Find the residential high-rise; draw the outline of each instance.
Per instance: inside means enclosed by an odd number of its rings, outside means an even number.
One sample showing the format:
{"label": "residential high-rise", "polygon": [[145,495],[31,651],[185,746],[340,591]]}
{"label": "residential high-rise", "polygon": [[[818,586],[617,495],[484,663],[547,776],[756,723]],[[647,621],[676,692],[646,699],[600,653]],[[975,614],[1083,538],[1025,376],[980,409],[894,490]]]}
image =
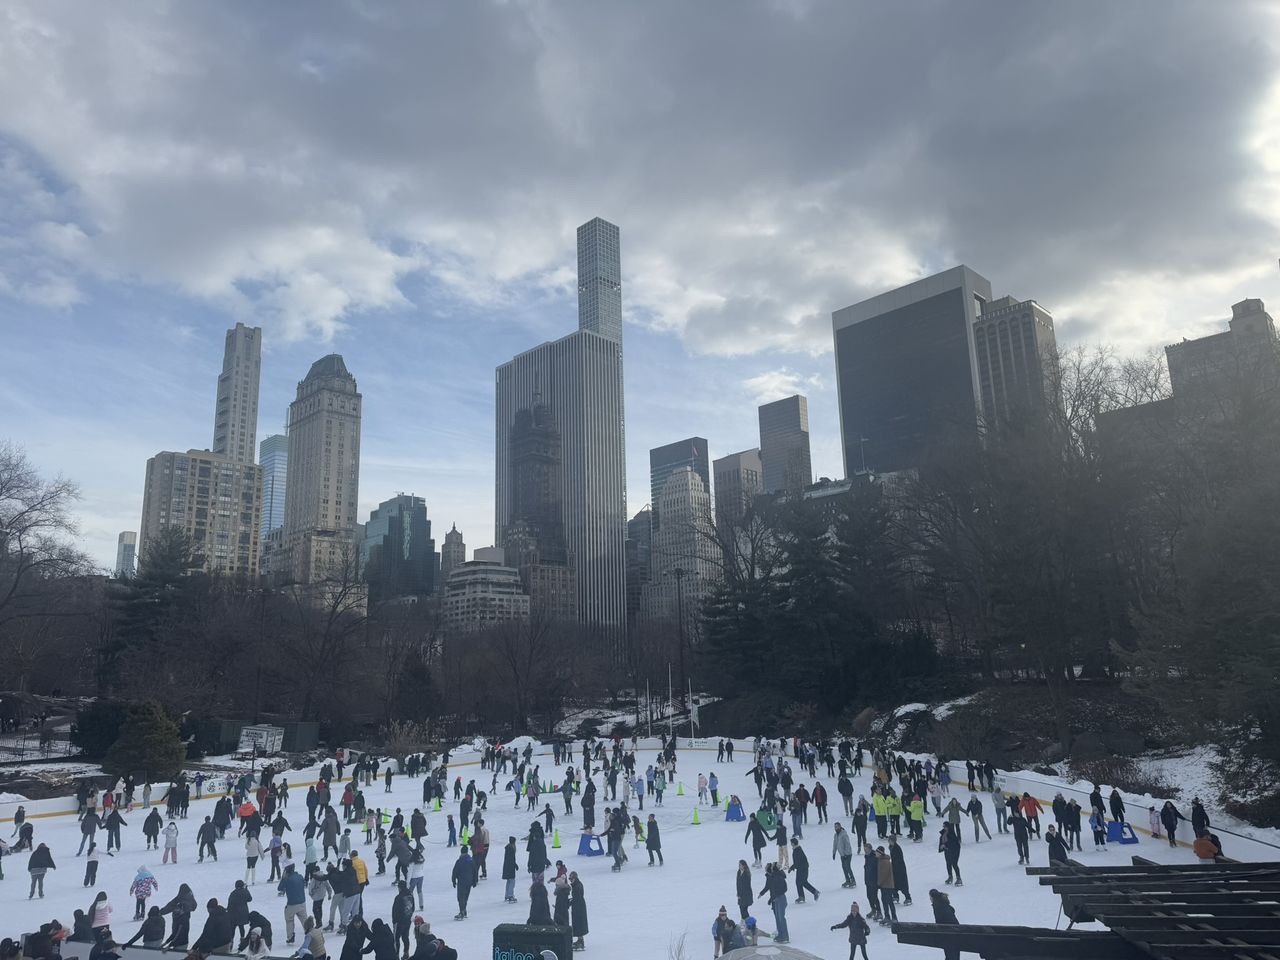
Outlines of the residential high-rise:
{"label": "residential high-rise", "polygon": [[683,614],[687,638],[695,635],[702,602],[718,579],[717,552],[712,534],[710,496],[698,473],[686,465],[674,471],[666,480],[655,503],[664,520],[653,529],[649,580],[642,588],[642,613],[649,620],[676,620]]}
{"label": "residential high-rise", "polygon": [[918,468],[947,446],[976,442],[981,406],[973,326],[991,299],[990,282],[963,265],[833,312],[833,324],[842,442],[847,477],[867,470],[884,473]]}
{"label": "residential high-rise", "polygon": [[288,467],[283,551],[287,552],[287,577],[302,584],[353,576],[359,561],[356,544],[362,398],[354,377],[349,373],[341,356],[333,353],[315,362],[297,388],[296,398],[289,407]]}
{"label": "residential high-rise", "polygon": [[577,236],[579,329],[599,334],[621,345],[622,331],[620,252],[620,232],[617,226],[597,217],[578,227]]}
{"label": "residential high-rise", "polygon": [[259,463],[262,469],[263,497],[260,534],[264,539],[271,530],[283,526],[285,513],[288,455],[288,438],[284,435],[273,435],[265,438],[259,445]]}
{"label": "residential high-rise", "polygon": [[466,562],[466,546],[462,534],[457,530],[455,522],[445,536],[440,551],[440,578],[439,582],[442,586],[448,578],[452,570]]}
{"label": "residential high-rise", "polygon": [[807,398],[802,395],[795,395],[760,406],[758,410],[763,493],[800,492],[812,482],[812,476]]}
{"label": "residential high-rise", "polygon": [[626,506],[620,292],[617,264],[617,228],[597,218],[579,229],[579,330],[556,341],[542,344],[517,356],[496,369],[496,458],[495,537],[504,546],[507,530],[517,519],[511,437],[518,416],[538,403],[545,405],[560,436],[559,507],[566,553],[574,569],[578,616],[581,621],[623,627],[626,620],[626,583],[625,572]]}
{"label": "residential high-rise", "polygon": [[651,508],[647,506],[638,511],[627,523],[627,539],[625,544],[627,613],[628,623],[634,622],[640,612],[643,587],[649,580],[652,538]]}
{"label": "residential high-rise", "polygon": [[711,490],[707,439],[700,437],[691,437],[649,450],[650,470],[652,522],[656,528],[661,522],[660,512],[656,510],[657,501],[667,478],[681,468],[688,467],[694,470],[702,480],[705,490]]}
{"label": "residential high-rise", "polygon": [[140,553],[145,559],[149,543],[166,528],[177,527],[188,534],[198,566],[210,573],[256,577],[259,571],[259,530],[261,507],[260,468],[251,462],[244,462],[202,450],[190,450],[184,453],[166,451],[159,453],[147,461],[142,520],[138,537]]}
{"label": "residential high-rise", "polygon": [[973,328],[984,423],[989,430],[1008,420],[1021,410],[1038,409],[1058,395],[1054,369],[1056,342],[1052,316],[1033,300],[1021,301],[1006,295],[985,304]]}
{"label": "residential high-rise", "polygon": [[713,462],[715,515],[717,522],[735,522],[740,520],[756,497],[763,492],[763,470],[759,448],[753,448],[719,458]]}
{"label": "residential high-rise", "polygon": [[261,361],[261,328],[238,324],[226,333],[222,373],[218,379],[212,452],[239,462],[252,463],[255,455]]}
{"label": "residential high-rise", "polygon": [[118,534],[117,553],[114,575],[117,579],[129,579],[135,574],[136,565],[137,533],[133,531],[125,531]]}
{"label": "residential high-rise", "polygon": [[206,571],[255,578],[260,572],[260,529],[262,506],[261,470],[254,462],[262,330],[239,323],[226,334],[222,372],[218,379],[213,450],[163,451],[147,461],[141,525],[138,534],[138,556],[145,557],[150,543],[165,528],[178,527],[189,535],[198,565]]}
{"label": "residential high-rise", "polygon": [[361,545],[361,572],[369,587],[368,602],[375,604],[394,599],[428,596],[435,588],[439,562],[425,500],[413,495],[398,494],[373,510],[364,526],[364,533]]}

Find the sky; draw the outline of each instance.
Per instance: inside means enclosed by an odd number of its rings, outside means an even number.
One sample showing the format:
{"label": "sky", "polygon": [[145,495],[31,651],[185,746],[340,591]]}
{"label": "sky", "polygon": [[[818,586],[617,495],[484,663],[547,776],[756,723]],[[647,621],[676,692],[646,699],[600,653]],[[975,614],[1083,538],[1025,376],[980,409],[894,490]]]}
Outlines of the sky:
{"label": "sky", "polygon": [[259,438],[281,429],[297,383],[317,357],[341,352],[364,397],[360,515],[399,491],[425,496],[438,539],[455,522],[472,548],[493,542],[494,368],[516,353],[576,328],[575,226],[598,215],[621,227],[629,511],[647,502],[647,450],[688,435],[707,436],[712,457],[758,445],[755,405],[799,391],[808,395],[815,477],[841,474],[830,312],[960,262],[990,278],[995,294],[1036,299],[1053,314],[1060,345],[1105,343],[1128,355],[1222,328],[1234,301],[1256,296],[1280,306],[1280,6],[1253,2],[984,0],[895,4],[849,0],[563,0],[477,0],[468,3],[10,2],[0,7],[0,437],[18,442],[42,471],[78,481],[82,545],[100,565],[113,563],[117,532],[138,529],[146,458],[162,450],[208,447],[224,332],[238,320],[264,328]]}

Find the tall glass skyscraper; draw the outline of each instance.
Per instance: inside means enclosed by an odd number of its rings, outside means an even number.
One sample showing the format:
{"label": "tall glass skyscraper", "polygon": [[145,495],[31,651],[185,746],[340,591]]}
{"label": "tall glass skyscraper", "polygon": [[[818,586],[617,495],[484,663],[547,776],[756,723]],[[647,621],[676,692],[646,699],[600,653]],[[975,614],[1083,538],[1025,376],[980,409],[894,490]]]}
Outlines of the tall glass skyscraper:
{"label": "tall glass skyscraper", "polygon": [[619,227],[598,217],[580,226],[577,231],[579,329],[593,332],[609,338],[622,345],[622,329]]}
{"label": "tall glass skyscraper", "polygon": [[259,446],[259,463],[262,469],[263,502],[260,535],[265,538],[271,530],[283,526],[285,513],[288,454],[288,438],[284,435],[273,435],[264,439]]}
{"label": "tall glass skyscraper", "polygon": [[560,434],[559,502],[569,565],[576,573],[577,611],[580,621],[623,627],[626,621],[626,583],[625,572],[626,506],[621,307],[621,293],[617,226],[596,218],[578,229],[579,295],[579,330],[561,339],[532,348],[496,369],[496,542],[504,546],[507,530],[517,518],[511,436],[519,414],[540,402],[547,406]]}

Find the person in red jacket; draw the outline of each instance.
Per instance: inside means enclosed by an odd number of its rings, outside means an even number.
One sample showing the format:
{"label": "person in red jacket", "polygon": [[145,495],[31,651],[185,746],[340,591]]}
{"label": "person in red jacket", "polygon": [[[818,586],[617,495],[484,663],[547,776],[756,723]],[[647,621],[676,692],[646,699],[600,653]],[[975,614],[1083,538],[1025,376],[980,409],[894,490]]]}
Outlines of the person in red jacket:
{"label": "person in red jacket", "polygon": [[1039,801],[1028,793],[1024,792],[1019,805],[1031,831],[1035,837],[1039,838],[1041,834],[1040,828],[1039,815],[1043,812],[1043,808]]}
{"label": "person in red jacket", "polygon": [[811,798],[818,815],[818,823],[824,823],[828,822],[827,811],[828,795],[826,790],[820,782],[815,784]]}

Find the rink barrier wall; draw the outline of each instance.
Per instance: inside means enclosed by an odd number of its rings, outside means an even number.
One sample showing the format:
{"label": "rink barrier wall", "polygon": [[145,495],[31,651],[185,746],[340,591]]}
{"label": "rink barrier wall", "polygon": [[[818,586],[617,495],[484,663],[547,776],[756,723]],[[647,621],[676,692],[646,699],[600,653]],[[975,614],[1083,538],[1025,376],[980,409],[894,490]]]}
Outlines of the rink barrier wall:
{"label": "rink barrier wall", "polygon": [[[1085,799],[1081,806],[1088,809],[1089,792],[1027,771],[1006,772],[997,770],[996,785],[1007,792],[1028,793],[1043,805],[1048,818],[1052,819],[1051,802],[1054,793],[1074,794]],[[0,823],[12,823],[17,806],[25,805],[28,820],[79,814],[75,796],[31,801],[0,801]],[[1227,835],[1250,850],[1257,860],[1274,860],[1280,845],[1214,825],[1213,832]],[[1126,807],[1145,815],[1152,799],[1159,807],[1165,800],[1128,794],[1121,791]],[[682,738],[681,751],[716,752],[717,748],[710,746],[709,738]],[[962,762],[958,764],[960,775],[956,774],[957,761],[948,761],[947,765],[952,774],[952,784],[967,792],[967,774]],[[167,785],[153,785],[152,807],[163,805],[168,789]],[[645,737],[638,740],[638,749],[660,749],[663,740],[656,737]],[[752,754],[750,738],[743,738],[744,745],[735,749],[735,757],[751,758]],[[474,759],[451,762],[449,768],[479,766],[479,756]],[[318,779],[290,782],[290,787],[304,790],[318,783]],[[1150,838],[1151,834],[1141,821],[1130,820],[1130,826]],[[220,792],[207,793],[197,802],[225,795]],[[143,808],[136,802],[131,815],[136,817]],[[1179,840],[1178,846],[1190,849],[1191,842]],[[922,757],[926,755],[903,751],[903,756]],[[546,753],[535,752],[535,756],[550,755],[549,748]],[[1234,857],[1239,851],[1233,846],[1230,852]],[[580,750],[570,756],[581,757]]]}

